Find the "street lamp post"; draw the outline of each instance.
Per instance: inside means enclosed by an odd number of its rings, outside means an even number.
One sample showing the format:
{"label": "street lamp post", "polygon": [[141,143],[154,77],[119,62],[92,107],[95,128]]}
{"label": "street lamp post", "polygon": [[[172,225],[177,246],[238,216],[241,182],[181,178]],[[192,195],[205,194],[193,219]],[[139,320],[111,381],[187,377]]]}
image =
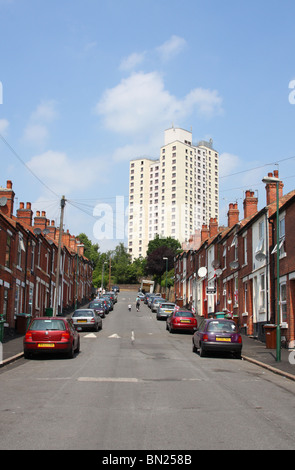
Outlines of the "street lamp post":
{"label": "street lamp post", "polygon": [[265,183],[276,183],[276,223],[277,227],[276,234],[276,240],[277,246],[276,244],[277,278],[277,294],[276,315],[276,361],[279,362],[281,361],[281,340],[280,317],[280,285],[279,281],[280,275],[280,251],[279,247],[280,241],[279,215],[279,185],[281,181],[280,178],[267,176],[268,177],[264,177],[262,181]]}
{"label": "street lamp post", "polygon": [[165,290],[166,302],[167,300],[167,280],[168,264],[168,257],[163,257],[163,260],[166,260],[166,277],[165,286]]}
{"label": "street lamp post", "polygon": [[102,269],[102,273],[101,288],[101,292],[103,291],[104,283],[104,272],[105,264],[107,264],[107,263],[105,260],[103,263]]}

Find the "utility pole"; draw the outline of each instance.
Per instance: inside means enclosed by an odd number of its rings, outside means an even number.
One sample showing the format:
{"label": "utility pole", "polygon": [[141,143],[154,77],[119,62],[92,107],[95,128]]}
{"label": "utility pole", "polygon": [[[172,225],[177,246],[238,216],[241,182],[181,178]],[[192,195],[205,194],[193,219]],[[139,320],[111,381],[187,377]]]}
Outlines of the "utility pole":
{"label": "utility pole", "polygon": [[110,255],[109,262],[109,293],[111,290],[111,257]]}
{"label": "utility pole", "polygon": [[63,229],[63,223],[65,202],[66,202],[65,196],[62,196],[61,203],[60,225],[59,230],[58,251],[57,259],[56,278],[56,284],[54,300],[53,316],[55,317],[57,314],[58,305],[59,291],[60,266],[61,249],[61,245]]}

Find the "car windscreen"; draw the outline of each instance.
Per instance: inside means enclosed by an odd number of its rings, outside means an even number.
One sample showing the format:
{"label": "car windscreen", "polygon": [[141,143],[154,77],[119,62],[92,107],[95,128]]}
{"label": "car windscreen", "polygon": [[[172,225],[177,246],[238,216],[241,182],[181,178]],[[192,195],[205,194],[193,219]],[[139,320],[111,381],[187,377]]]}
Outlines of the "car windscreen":
{"label": "car windscreen", "polygon": [[35,319],[32,323],[30,327],[30,330],[34,331],[55,330],[62,330],[64,331],[66,329],[64,321],[63,321],[59,319]]}
{"label": "car windscreen", "polygon": [[76,310],[72,316],[73,317],[77,318],[78,317],[93,317],[94,314],[93,313],[91,310],[77,310],[77,312]]}
{"label": "car windscreen", "polygon": [[180,317],[185,317],[194,318],[194,316],[192,312],[186,311],[178,311],[175,315],[175,316]]}
{"label": "car windscreen", "polygon": [[174,304],[162,303],[161,306],[161,308],[172,309],[176,308],[175,307],[175,306]]}
{"label": "car windscreen", "polygon": [[103,308],[103,306],[102,302],[94,302],[90,304],[89,307],[90,308]]}
{"label": "car windscreen", "polygon": [[233,332],[237,332],[237,327],[235,323],[227,321],[221,320],[214,320],[210,322],[209,323],[207,329],[208,332],[228,332],[232,333]]}

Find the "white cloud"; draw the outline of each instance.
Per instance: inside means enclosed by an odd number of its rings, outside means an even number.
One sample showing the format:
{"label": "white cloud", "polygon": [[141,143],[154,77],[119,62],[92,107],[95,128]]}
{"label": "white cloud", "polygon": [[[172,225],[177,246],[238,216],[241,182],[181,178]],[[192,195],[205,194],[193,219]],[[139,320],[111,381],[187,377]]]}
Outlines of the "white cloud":
{"label": "white cloud", "polygon": [[42,146],[44,143],[48,141],[49,134],[48,130],[46,126],[42,124],[28,124],[24,131],[23,137],[26,142],[33,143],[38,146]]}
{"label": "white cloud", "polygon": [[[39,155],[34,156],[27,164],[30,169],[55,192],[59,194],[69,194],[74,190],[84,190],[90,187],[98,178],[104,166],[103,162],[96,159],[85,159],[76,161],[69,158],[67,154],[63,152],[49,150]],[[99,172],[95,172],[96,168],[99,168]],[[87,174],[87,178],[82,176]]]}
{"label": "white cloud", "polygon": [[50,136],[49,129],[49,125],[55,121],[58,117],[58,113],[56,108],[58,104],[53,100],[48,101],[42,101],[32,113],[29,119],[29,121],[24,131],[23,136],[24,141],[30,144],[35,145],[41,147],[47,144]]}
{"label": "white cloud", "polygon": [[4,137],[7,133],[7,132],[9,125],[9,121],[5,119],[0,119],[0,132]]}
{"label": "white cloud", "polygon": [[222,100],[217,91],[198,88],[194,89],[183,99],[179,99],[166,90],[161,75],[157,72],[146,73],[140,72],[133,74],[129,77],[122,80],[118,85],[111,89],[106,90],[96,107],[96,112],[102,116],[103,122],[106,128],[114,132],[136,136],[143,132],[151,134],[156,129],[162,128],[178,120],[181,120],[190,115],[196,110],[201,117],[211,117],[216,114],[220,114]]}
{"label": "white cloud", "polygon": [[32,113],[31,118],[31,120],[36,121],[48,122],[53,122],[58,116],[57,110],[56,109],[57,105],[56,101],[52,100],[48,101],[43,101],[37,106],[36,110]]}
{"label": "white cloud", "polygon": [[224,153],[220,154],[219,161],[219,174],[220,178],[224,178],[228,175],[230,175],[242,167],[242,160],[236,155],[229,153]]}
{"label": "white cloud", "polygon": [[160,46],[156,48],[156,50],[160,56],[162,60],[166,62],[170,60],[180,53],[185,47],[187,43],[186,43],[185,39],[175,35],[173,35],[170,39],[165,42]]}
{"label": "white cloud", "polygon": [[142,53],[133,53],[131,54],[127,57],[122,60],[120,65],[120,69],[124,71],[130,71],[134,69],[137,66],[143,63],[145,57],[145,53],[144,52]]}

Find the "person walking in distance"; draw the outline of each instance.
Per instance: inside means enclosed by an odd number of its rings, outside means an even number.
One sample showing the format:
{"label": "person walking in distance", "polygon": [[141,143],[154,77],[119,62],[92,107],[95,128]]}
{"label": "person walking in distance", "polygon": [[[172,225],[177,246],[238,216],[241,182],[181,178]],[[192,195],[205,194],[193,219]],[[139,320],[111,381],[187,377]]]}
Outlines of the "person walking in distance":
{"label": "person walking in distance", "polygon": [[140,299],[138,296],[136,299],[136,305],[137,313],[139,311],[140,307]]}

